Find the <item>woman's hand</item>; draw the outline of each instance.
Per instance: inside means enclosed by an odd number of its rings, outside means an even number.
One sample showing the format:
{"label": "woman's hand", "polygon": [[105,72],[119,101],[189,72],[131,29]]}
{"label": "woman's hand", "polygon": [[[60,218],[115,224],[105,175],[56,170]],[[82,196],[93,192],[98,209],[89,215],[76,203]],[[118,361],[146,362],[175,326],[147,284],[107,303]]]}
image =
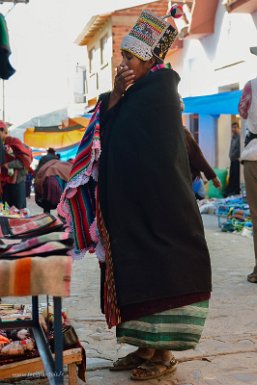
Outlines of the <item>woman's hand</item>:
{"label": "woman's hand", "polygon": [[108,109],[109,109],[118,103],[118,102],[121,98],[125,92],[134,82],[135,77],[134,72],[133,70],[128,70],[130,69],[126,66],[122,66],[120,65],[117,69],[117,73],[115,77],[113,90],[111,93],[109,101]]}
{"label": "woman's hand", "polygon": [[121,65],[117,67],[117,73],[115,77],[114,84],[114,89],[113,91],[117,94],[122,96],[128,88],[130,86],[134,83],[134,77],[135,79],[134,71],[129,69],[127,66],[123,66]]}
{"label": "woman's hand", "polygon": [[212,179],[213,185],[217,188],[221,188],[222,184],[221,186],[221,182],[219,178],[218,177],[214,177],[216,178]]}

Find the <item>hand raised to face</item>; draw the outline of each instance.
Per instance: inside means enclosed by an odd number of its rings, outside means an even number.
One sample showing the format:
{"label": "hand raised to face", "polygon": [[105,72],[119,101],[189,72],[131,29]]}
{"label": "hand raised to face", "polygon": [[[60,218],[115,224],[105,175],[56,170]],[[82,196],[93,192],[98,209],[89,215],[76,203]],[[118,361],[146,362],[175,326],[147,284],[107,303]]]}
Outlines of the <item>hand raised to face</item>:
{"label": "hand raised to face", "polygon": [[134,71],[128,68],[128,66],[123,66],[121,65],[117,67],[117,71],[114,82],[114,90],[117,94],[121,95],[125,94],[124,93],[128,88],[130,86],[133,84],[134,84],[135,76]]}

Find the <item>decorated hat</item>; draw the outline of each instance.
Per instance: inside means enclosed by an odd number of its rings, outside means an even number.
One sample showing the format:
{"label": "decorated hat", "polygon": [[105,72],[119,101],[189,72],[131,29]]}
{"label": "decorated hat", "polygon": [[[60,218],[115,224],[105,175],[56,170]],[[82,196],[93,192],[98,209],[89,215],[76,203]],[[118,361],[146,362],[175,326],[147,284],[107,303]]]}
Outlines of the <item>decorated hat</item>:
{"label": "decorated hat", "polygon": [[165,20],[166,18],[171,17],[177,18],[182,16],[183,12],[182,7],[175,4],[171,8],[168,14],[163,17],[160,17],[147,10],[142,11],[136,23],[128,34],[123,39],[121,45],[121,50],[127,51],[131,53],[135,56],[144,61],[150,60],[153,56],[163,62],[168,50],[175,40],[178,33],[174,27]]}
{"label": "decorated hat", "polygon": [[257,47],[250,47],[250,52],[255,55],[257,55]]}

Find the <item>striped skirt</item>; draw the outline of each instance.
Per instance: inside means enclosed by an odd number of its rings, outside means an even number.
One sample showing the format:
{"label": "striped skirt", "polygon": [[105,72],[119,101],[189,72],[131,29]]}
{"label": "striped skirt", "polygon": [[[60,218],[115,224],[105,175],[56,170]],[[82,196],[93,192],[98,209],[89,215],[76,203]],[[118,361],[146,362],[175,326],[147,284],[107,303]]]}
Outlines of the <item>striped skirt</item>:
{"label": "striped skirt", "polygon": [[142,317],[136,320],[124,322],[118,325],[116,329],[116,335],[118,343],[125,343],[139,347],[147,348],[173,350],[185,350],[195,348],[200,339],[208,312],[209,301],[208,300],[177,308],[175,308],[148,316]]}

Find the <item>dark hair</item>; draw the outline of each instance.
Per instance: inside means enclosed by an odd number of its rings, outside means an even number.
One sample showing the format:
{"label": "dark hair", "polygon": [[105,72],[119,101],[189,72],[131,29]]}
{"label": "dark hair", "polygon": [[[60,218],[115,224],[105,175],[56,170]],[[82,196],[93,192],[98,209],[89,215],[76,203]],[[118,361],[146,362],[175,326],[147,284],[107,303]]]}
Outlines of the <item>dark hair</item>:
{"label": "dark hair", "polygon": [[53,154],[55,154],[55,152],[54,148],[48,148],[47,152]]}

